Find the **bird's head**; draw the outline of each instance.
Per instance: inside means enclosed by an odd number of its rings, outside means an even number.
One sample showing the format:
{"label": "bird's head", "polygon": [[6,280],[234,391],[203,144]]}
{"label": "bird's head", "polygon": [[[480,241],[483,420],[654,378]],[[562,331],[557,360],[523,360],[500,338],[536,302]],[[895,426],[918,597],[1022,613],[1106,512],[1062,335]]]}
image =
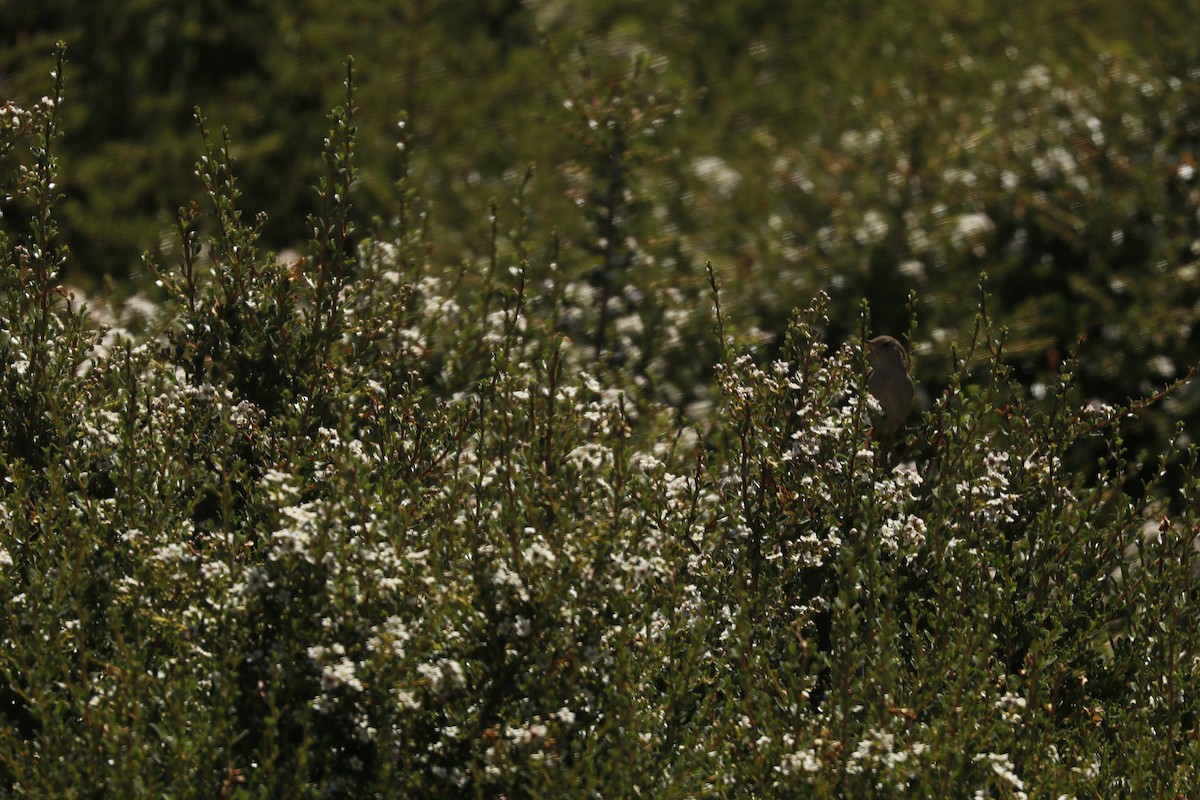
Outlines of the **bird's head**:
{"label": "bird's head", "polygon": [[908,371],[908,358],[905,350],[898,340],[891,336],[881,335],[866,341],[869,360],[873,368],[888,367],[897,367]]}

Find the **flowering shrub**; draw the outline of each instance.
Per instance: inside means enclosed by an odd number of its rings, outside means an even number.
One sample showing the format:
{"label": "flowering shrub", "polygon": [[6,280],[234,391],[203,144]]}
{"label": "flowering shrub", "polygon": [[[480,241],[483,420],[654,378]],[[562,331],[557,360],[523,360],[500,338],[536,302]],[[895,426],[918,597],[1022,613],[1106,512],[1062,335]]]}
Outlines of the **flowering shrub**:
{"label": "flowering shrub", "polygon": [[[587,200],[601,272],[587,280],[555,261],[534,284],[526,232],[490,219],[490,257],[455,266],[434,248],[416,187],[400,186],[409,210],[384,235],[356,240],[349,198],[354,179],[354,94],[334,114],[306,254],[283,260],[259,247],[257,220],[244,218],[228,143],[207,133],[199,171],[207,202],[180,213],[180,261],[154,267],[161,295],[115,308],[87,305],[56,283],[61,260],[54,220],[60,78],[54,98],[5,113],[3,156],[28,152],[4,187],[32,224],[1,242],[0,441],[0,783],[10,795],[67,796],[87,785],[96,796],[305,797],[561,797],[1170,796],[1196,786],[1196,509],[1167,490],[1200,491],[1194,446],[1166,451],[1135,475],[1123,437],[1127,419],[1185,385],[1115,407],[1089,402],[1077,392],[1072,358],[1037,392],[1025,389],[1004,357],[1006,340],[981,302],[972,339],[942,355],[952,367],[890,463],[869,434],[861,328],[850,344],[832,344],[828,294],[793,316],[774,348],[726,316],[720,275],[710,271],[710,303],[655,277],[624,215],[637,186],[604,184]],[[995,223],[964,213],[944,232],[953,248],[983,247]],[[581,145],[617,157],[618,92],[606,133]],[[887,232],[866,210],[860,246]],[[1068,469],[1080,447],[1103,455],[1085,468]]]}

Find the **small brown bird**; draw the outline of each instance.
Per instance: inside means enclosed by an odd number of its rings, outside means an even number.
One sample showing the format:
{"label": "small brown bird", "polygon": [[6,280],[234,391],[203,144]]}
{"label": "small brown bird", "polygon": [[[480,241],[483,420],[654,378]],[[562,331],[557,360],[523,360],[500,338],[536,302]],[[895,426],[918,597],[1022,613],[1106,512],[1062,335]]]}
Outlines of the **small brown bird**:
{"label": "small brown bird", "polygon": [[897,435],[911,411],[914,397],[914,386],[909,373],[909,365],[906,351],[897,339],[883,334],[866,341],[868,359],[872,369],[867,381],[868,392],[879,402],[880,411],[870,413],[875,434],[882,441],[884,457],[889,455]]}

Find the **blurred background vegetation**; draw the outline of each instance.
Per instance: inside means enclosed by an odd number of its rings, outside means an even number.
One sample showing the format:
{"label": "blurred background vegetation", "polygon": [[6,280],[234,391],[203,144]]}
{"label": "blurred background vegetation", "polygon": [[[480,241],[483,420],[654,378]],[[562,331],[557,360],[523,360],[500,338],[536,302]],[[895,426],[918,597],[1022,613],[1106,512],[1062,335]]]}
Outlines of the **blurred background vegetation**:
{"label": "blurred background vegetation", "polygon": [[[553,261],[586,277],[608,243],[594,210],[606,201],[585,195],[615,146],[588,136],[598,118],[620,106],[644,157],[628,160],[617,216],[631,282],[647,293],[672,285],[703,299],[703,264],[716,265],[733,320],[774,332],[819,290],[831,294],[829,339],[843,341],[856,331],[860,298],[870,300],[872,329],[902,333],[909,327],[908,292],[916,291],[915,367],[927,393],[937,393],[954,367],[948,342],[970,339],[981,272],[989,274],[993,319],[1008,328],[1007,361],[1035,399],[1083,338],[1079,387],[1102,402],[1148,394],[1186,373],[1200,351],[1200,208],[1196,145],[1200,132],[1200,2],[861,2],[739,3],[479,0],[455,3],[299,0],[49,0],[0,6],[0,97],[30,104],[46,92],[52,45],[65,39],[69,58],[60,218],[72,254],[66,281],[88,289],[110,276],[122,292],[147,283],[138,257],[175,258],[177,210],[200,192],[192,169],[201,148],[192,107],[231,133],[246,213],[266,212],[265,240],[281,250],[306,242],[328,111],[342,99],[343,60],[353,54],[359,83],[357,215],[381,232],[401,208],[401,171],[429,202],[443,265],[487,257],[491,201],[507,210],[501,226],[523,224],[543,250],[525,253],[534,278]],[[1141,435],[1161,445],[1180,418],[1197,421],[1197,394],[1183,391],[1147,418]],[[21,209],[6,207],[3,225],[22,225]],[[508,210],[531,166],[519,213]],[[396,149],[403,117],[407,150]]]}

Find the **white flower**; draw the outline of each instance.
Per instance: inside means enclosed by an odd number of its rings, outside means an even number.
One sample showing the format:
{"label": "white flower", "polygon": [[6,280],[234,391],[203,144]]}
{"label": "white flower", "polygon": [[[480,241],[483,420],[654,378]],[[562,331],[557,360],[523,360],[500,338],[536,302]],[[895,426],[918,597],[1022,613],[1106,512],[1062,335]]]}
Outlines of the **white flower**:
{"label": "white flower", "polygon": [[1024,790],[1024,783],[1015,772],[1014,767],[1008,755],[1004,754],[985,753],[976,755],[974,761],[987,761],[996,775],[1009,784],[1015,789],[1014,796],[1026,800],[1027,796]]}
{"label": "white flower", "polygon": [[869,245],[878,243],[884,239],[890,228],[888,221],[882,213],[874,209],[870,209],[864,213],[862,222],[855,232],[855,240],[862,245]]}
{"label": "white flower", "polygon": [[436,694],[441,692],[443,688],[462,688],[465,684],[465,679],[462,667],[458,662],[451,659],[441,659],[435,662],[419,664],[416,669],[420,676],[426,681],[430,691]]}
{"label": "white flower", "polygon": [[[539,542],[535,542],[525,549],[523,553],[525,560],[532,564],[553,564],[556,559],[554,553],[543,544]],[[525,533],[532,533],[532,528],[527,528]]]}
{"label": "white flower", "polygon": [[782,775],[787,776],[802,772],[809,773],[818,773],[821,769],[821,762],[812,748],[785,755],[774,769]]}
{"label": "white flower", "polygon": [[729,166],[725,160],[716,156],[702,156],[694,159],[691,164],[693,173],[704,182],[718,195],[725,197],[729,196],[739,186],[743,179],[741,173]]}
{"label": "white flower", "polygon": [[988,215],[983,213],[970,213],[961,215],[956,220],[952,238],[957,245],[991,232],[996,227]]}
{"label": "white flower", "polygon": [[346,657],[342,657],[339,661],[323,667],[322,676],[322,691],[328,692],[340,686],[345,686],[356,691],[363,691],[363,685],[356,675],[356,664]]}

